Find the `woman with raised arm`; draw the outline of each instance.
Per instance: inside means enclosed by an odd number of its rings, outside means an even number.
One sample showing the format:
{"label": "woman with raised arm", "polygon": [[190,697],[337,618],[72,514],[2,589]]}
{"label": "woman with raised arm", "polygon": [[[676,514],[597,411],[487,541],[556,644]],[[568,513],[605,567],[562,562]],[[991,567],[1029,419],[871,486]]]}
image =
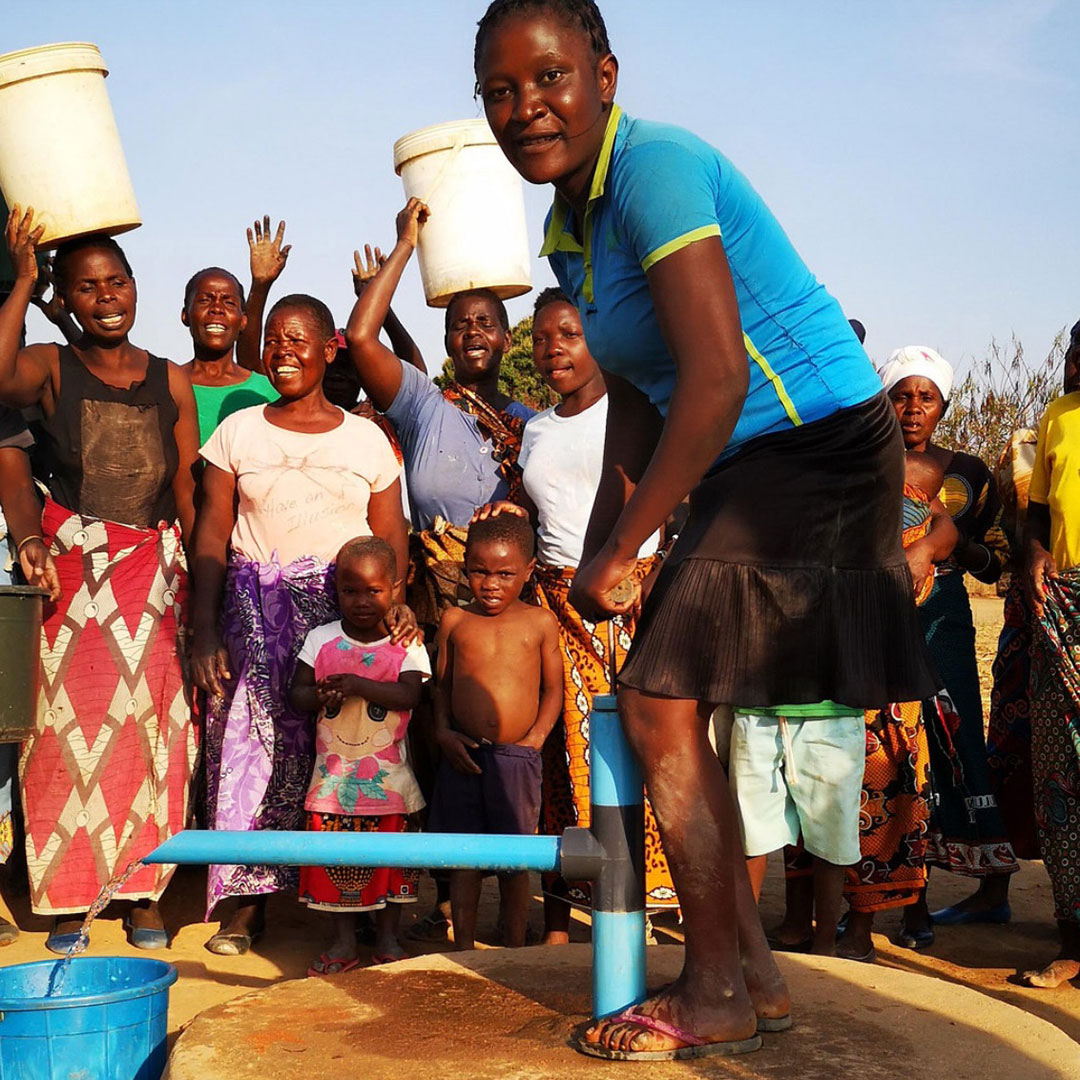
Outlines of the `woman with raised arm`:
{"label": "woman with raised arm", "polygon": [[[73,345],[39,344],[18,348],[37,273],[34,248],[43,230],[16,206],[7,221],[7,241],[18,274],[14,289],[0,312],[0,403],[17,409],[40,405],[48,490],[41,531],[58,568],[64,596],[46,607],[37,731],[23,746],[20,766],[32,908],[57,918],[46,946],[62,954],[76,939],[84,913],[110,878],[185,826],[196,741],[181,665],[187,580],[183,543],[191,534],[197,426],[191,386],[181,368],[129,342],[136,313],[136,284],[128,261],[114,239],[94,235],[60,245],[52,270],[60,300],[82,330]],[[146,865],[127,880],[116,897],[135,901],[126,921],[132,945],[161,949],[169,940],[157,904],[175,868]]]}
{"label": "woman with raised arm", "polygon": [[[501,359],[512,343],[506,305],[488,288],[457,293],[446,308],[444,345],[454,371],[453,383],[441,391],[428,376],[418,349],[390,307],[402,273],[414,251],[427,208],[417,199],[411,199],[396,218],[397,243],[385,259],[366,248],[366,266],[356,251],[354,279],[358,295],[346,329],[348,351],[370,402],[392,424],[402,450],[412,521],[409,602],[432,639],[444,609],[468,601],[471,596],[462,568],[467,525],[477,508],[493,500],[504,499],[520,489],[521,472],[517,462],[523,427],[533,410],[509,398],[499,387]],[[439,876],[436,909],[413,925],[408,936],[431,942],[445,940],[450,929],[447,880]],[[423,706],[414,712],[411,729],[417,747],[433,743],[431,710]],[[418,759],[418,779],[428,795],[433,787],[435,762]],[[392,349],[379,339],[385,329]]]}
{"label": "woman with raised arm", "polygon": [[[632,119],[614,103],[618,71],[600,12],[590,0],[494,0],[479,24],[473,60],[488,122],[506,156],[525,179],[556,188],[543,251],[581,315],[589,347],[599,364],[629,378],[666,416],[649,465],[608,537],[586,547],[571,597],[586,618],[622,613],[636,601],[617,602],[611,592],[634,571],[638,550],[689,492],[690,516],[649,597],[620,679],[619,704],[625,732],[642,765],[684,915],[687,958],[680,978],[643,1002],[590,1027],[578,1047],[609,1058],[687,1057],[756,1049],[759,1029],[774,1030],[788,1023],[789,997],[762,931],[743,860],[728,783],[705,730],[715,704],[770,706],[828,701],[861,708],[927,696],[936,688],[919,627],[901,543],[902,446],[898,424],[871,366],[839,306],[805,267],[771,213],[741,174],[715,149],[682,129]],[[607,441],[635,437],[612,424]]]}

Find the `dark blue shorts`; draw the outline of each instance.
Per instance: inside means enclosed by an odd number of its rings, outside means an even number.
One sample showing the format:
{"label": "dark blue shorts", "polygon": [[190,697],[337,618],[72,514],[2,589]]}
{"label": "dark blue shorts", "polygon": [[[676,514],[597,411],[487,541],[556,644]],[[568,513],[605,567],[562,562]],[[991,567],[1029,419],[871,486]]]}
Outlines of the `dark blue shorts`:
{"label": "dark blue shorts", "polygon": [[531,835],[536,832],[539,817],[542,767],[540,753],[532,748],[511,744],[484,744],[468,751],[481,770],[480,775],[458,772],[445,759],[440,764],[431,805],[428,828],[433,832]]}

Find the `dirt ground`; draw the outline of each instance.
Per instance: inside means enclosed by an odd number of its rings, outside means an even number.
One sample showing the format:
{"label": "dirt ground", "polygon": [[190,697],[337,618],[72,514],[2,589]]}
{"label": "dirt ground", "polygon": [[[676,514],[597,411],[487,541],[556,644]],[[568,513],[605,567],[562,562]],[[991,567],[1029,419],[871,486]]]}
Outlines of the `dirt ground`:
{"label": "dirt ground", "polygon": [[[1019,986],[1015,979],[1018,969],[1047,962],[1054,955],[1056,937],[1049,884],[1041,863],[1025,863],[1011,889],[1013,919],[1009,925],[939,928],[935,946],[918,954],[892,946],[887,937],[896,930],[897,915],[881,917],[876,940],[879,963],[966,986],[1024,1009],[1054,1024],[1080,1042],[1080,990],[1068,985],[1056,991],[1038,991]],[[173,935],[172,947],[156,955],[175,964],[181,976],[171,991],[170,1030],[173,1036],[201,1010],[279,981],[304,977],[310,962],[328,944],[327,916],[308,911],[289,896],[275,896],[269,905],[267,934],[246,957],[217,957],[203,948],[214,927],[202,923],[205,871],[181,867],[163,902],[166,922]],[[30,915],[25,896],[9,895],[10,911],[24,931],[18,942],[0,951],[0,965],[50,959],[43,943],[50,921]],[[985,669],[987,701],[989,669],[1000,623],[1001,601],[989,596],[974,600],[980,662]],[[95,925],[89,955],[133,954],[121,927],[122,905],[113,905]],[[783,904],[782,865],[774,859],[762,897],[762,917],[767,928],[779,922]],[[945,906],[971,892],[972,882],[944,873],[935,873],[929,887],[931,907]],[[485,883],[480,922],[480,948],[496,947],[497,895],[492,878]],[[680,944],[683,935],[673,912],[653,920],[659,944]],[[419,903],[405,910],[403,929],[429,909],[434,886],[425,878]],[[588,915],[576,914],[572,927],[573,941],[589,941]],[[530,921],[537,930],[542,926],[538,881]],[[440,947],[408,944],[410,953],[440,951]]]}

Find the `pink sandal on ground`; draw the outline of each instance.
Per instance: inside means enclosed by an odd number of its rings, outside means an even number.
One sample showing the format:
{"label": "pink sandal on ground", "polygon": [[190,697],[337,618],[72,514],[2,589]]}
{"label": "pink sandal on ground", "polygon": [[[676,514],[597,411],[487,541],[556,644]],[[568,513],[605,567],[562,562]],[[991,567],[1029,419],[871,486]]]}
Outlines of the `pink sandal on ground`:
{"label": "pink sandal on ground", "polygon": [[713,1055],[735,1055],[759,1050],[762,1045],[761,1035],[757,1034],[741,1040],[719,1041],[710,1042],[654,1017],[638,1013],[635,1006],[631,1006],[620,1013],[602,1019],[606,1022],[635,1024],[645,1031],[653,1031],[677,1040],[685,1045],[666,1050],[642,1051],[609,1049],[598,1042],[588,1042],[583,1035],[574,1042],[574,1048],[585,1055],[612,1060],[641,1061],[684,1060]]}
{"label": "pink sandal on ground", "polygon": [[400,956],[387,953],[374,952],[369,960],[369,966],[379,966],[392,963],[409,958],[408,954],[404,953]]}
{"label": "pink sandal on ground", "polygon": [[335,957],[325,951],[310,966],[307,973],[309,977],[316,977],[343,974],[360,966],[360,957],[349,958]]}

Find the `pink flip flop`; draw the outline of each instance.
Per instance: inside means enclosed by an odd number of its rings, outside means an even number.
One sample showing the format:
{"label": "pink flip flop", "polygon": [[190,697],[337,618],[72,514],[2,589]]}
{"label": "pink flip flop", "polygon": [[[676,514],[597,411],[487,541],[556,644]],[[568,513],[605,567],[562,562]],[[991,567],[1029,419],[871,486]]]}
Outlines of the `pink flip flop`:
{"label": "pink flip flop", "polygon": [[359,958],[345,958],[335,957],[325,951],[310,966],[307,973],[309,977],[340,975],[359,967],[361,962]]}
{"label": "pink flip flop", "polygon": [[647,1031],[654,1031],[679,1041],[685,1045],[666,1050],[648,1051],[614,1050],[597,1043],[588,1042],[582,1035],[574,1043],[574,1048],[585,1055],[611,1060],[642,1061],[684,1060],[713,1055],[729,1056],[758,1050],[763,1044],[760,1034],[755,1034],[746,1039],[725,1041],[709,1041],[654,1017],[638,1013],[635,1006],[631,1006],[620,1013],[604,1018],[605,1022],[618,1023],[632,1023]]}
{"label": "pink flip flop", "polygon": [[409,958],[407,954],[396,956],[392,954],[376,952],[372,954],[369,962],[369,966],[379,966],[392,963]]}

